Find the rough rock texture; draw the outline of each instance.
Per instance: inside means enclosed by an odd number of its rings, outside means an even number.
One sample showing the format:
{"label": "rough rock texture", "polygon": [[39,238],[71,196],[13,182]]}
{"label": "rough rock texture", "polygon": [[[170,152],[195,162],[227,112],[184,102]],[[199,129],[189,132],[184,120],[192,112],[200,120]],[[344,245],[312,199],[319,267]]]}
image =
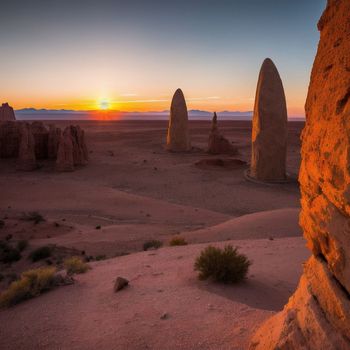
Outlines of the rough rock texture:
{"label": "rough rock texture", "polygon": [[3,103],[1,107],[0,108],[0,121],[14,121],[16,120],[14,111],[12,107],[7,103]]}
{"label": "rough rock texture", "polygon": [[48,137],[49,133],[47,129],[42,122],[38,121],[34,121],[31,125],[31,129],[35,140],[35,152],[37,159],[47,159],[48,157]]}
{"label": "rough rock texture", "polygon": [[20,137],[19,122],[10,121],[6,122],[0,122],[0,158],[17,158],[19,149]]}
{"label": "rough rock texture", "polygon": [[321,349],[325,350],[350,349],[350,194],[350,40],[350,2],[346,0],[329,0],[326,9],[319,22],[321,36],[317,54],[313,67],[306,106],[306,126],[303,132],[302,161],[299,178],[301,186],[301,199],[302,209],[300,220],[308,246],[312,250],[313,256],[305,265],[304,272],[297,290],[283,311],[265,323],[253,339],[251,349]]}
{"label": "rough rock texture", "polygon": [[35,153],[35,142],[34,137],[32,133],[30,125],[27,123],[23,122],[19,124],[20,138],[20,142],[17,163],[17,169],[24,171],[31,171],[37,168],[36,158]]}
{"label": "rough rock texture", "polygon": [[61,135],[61,130],[60,128],[56,128],[55,125],[51,124],[49,125],[48,142],[48,152],[47,150],[48,158],[51,159],[56,159],[57,157],[58,148]]}
{"label": "rough rock texture", "polygon": [[123,289],[128,286],[129,282],[128,280],[122,277],[117,277],[117,278],[114,285],[114,292],[117,292]]}
{"label": "rough rock texture", "polygon": [[277,181],[286,179],[286,164],[287,142],[287,112],[285,96],[282,82],[277,69],[271,59],[266,58],[261,68],[257,85],[253,118],[252,141],[252,154],[251,161],[250,176],[262,181]]}
{"label": "rough rock texture", "polygon": [[215,112],[212,121],[212,126],[211,131],[209,137],[208,145],[208,149],[207,152],[211,154],[230,154],[232,155],[237,154],[237,149],[225,138],[221,135],[218,129],[217,124],[217,116]]}
{"label": "rough rock texture", "polygon": [[188,115],[187,108],[185,100],[183,93],[181,89],[177,89],[173,97],[171,105],[170,114],[169,124],[167,138],[167,143],[166,147],[169,151],[180,152],[189,151],[191,148],[188,127]]}
{"label": "rough rock texture", "polygon": [[56,164],[56,171],[64,172],[73,171],[74,171],[74,167],[73,146],[73,141],[70,127],[67,127],[61,136],[58,148]]}
{"label": "rough rock texture", "polygon": [[74,126],[72,125],[67,128],[69,128],[69,132],[71,136],[73,144],[73,153],[74,165],[83,165],[87,164],[88,160],[88,153],[87,148],[85,142],[85,138],[84,131],[78,126]]}

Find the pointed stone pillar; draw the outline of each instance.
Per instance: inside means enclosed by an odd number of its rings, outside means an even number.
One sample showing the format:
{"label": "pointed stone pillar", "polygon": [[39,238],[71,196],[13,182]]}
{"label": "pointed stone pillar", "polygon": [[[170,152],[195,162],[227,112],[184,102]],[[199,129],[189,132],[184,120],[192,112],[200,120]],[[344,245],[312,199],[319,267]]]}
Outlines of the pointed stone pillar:
{"label": "pointed stone pillar", "polygon": [[263,63],[260,72],[256,91],[254,111],[252,127],[252,153],[251,160],[250,177],[262,181],[281,181],[286,180],[286,163],[287,141],[287,112],[285,96],[282,82],[277,69],[271,59],[267,58]]}
{"label": "pointed stone pillar", "polygon": [[36,169],[37,167],[35,151],[35,142],[34,137],[31,131],[31,128],[29,124],[24,122],[21,122],[19,127],[20,137],[19,151],[18,156],[16,169],[23,171],[31,171]]}
{"label": "pointed stone pillar", "polygon": [[167,150],[175,152],[185,152],[191,149],[188,126],[188,115],[186,103],[183,93],[181,89],[177,89],[173,97],[171,105],[169,122],[167,138],[167,144],[166,146]]}

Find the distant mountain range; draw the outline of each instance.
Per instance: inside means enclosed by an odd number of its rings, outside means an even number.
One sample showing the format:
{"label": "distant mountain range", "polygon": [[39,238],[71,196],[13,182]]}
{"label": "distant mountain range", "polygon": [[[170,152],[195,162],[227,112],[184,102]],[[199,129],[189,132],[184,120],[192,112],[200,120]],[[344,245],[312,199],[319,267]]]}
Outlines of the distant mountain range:
{"label": "distant mountain range", "polygon": [[[59,110],[53,109],[46,109],[24,108],[15,111],[17,118],[23,120],[28,119],[30,120],[35,119],[76,120],[92,120],[97,119],[120,120],[153,120],[151,119],[160,120],[167,120],[169,115],[169,110],[160,111],[138,112],[110,111],[112,110],[105,111],[97,110],[83,111],[60,109]],[[221,111],[217,113],[219,119],[232,120],[251,120],[253,115],[252,111]],[[213,114],[212,112],[200,110],[188,110],[189,118],[193,120],[198,119],[202,119],[206,120],[212,118]],[[291,117],[290,120],[303,120],[303,117],[297,117],[295,118]]]}

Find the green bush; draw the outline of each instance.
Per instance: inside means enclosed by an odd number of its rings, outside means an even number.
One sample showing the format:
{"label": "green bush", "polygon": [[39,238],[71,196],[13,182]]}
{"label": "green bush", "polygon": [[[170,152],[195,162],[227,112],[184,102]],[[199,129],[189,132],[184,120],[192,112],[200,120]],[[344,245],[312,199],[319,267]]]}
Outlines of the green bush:
{"label": "green bush", "polygon": [[21,255],[19,251],[15,248],[14,248],[8,243],[4,241],[0,241],[0,262],[5,263],[11,263],[17,261],[21,259]]}
{"label": "green bush", "polygon": [[56,269],[51,267],[49,268],[43,268],[35,269],[24,272],[19,280],[12,282],[8,289],[3,292],[0,296],[0,307],[7,307],[18,303],[24,300],[37,296],[46,291],[54,287],[55,283],[55,277]]}
{"label": "green bush", "polygon": [[152,240],[145,242],[143,245],[143,250],[146,251],[151,248],[157,249],[161,247],[162,247],[163,243],[161,241],[157,240]]}
{"label": "green bush", "polygon": [[188,244],[184,238],[180,236],[176,236],[172,238],[169,243],[171,247],[172,246],[183,246]]}
{"label": "green bush", "polygon": [[39,212],[33,211],[34,212],[23,213],[21,219],[25,221],[33,221],[35,225],[45,221],[45,219]]}
{"label": "green bush", "polygon": [[28,245],[28,241],[26,240],[21,240],[17,242],[17,251],[18,249],[21,253],[24,249],[26,249]]}
{"label": "green bush", "polygon": [[71,258],[67,258],[64,262],[64,265],[66,269],[68,275],[78,274],[85,273],[90,268],[88,264],[87,264],[79,257],[69,257]]}
{"label": "green bush", "polygon": [[30,253],[29,258],[34,262],[36,262],[40,260],[45,259],[51,256],[52,250],[52,248],[48,246],[42,246],[44,247],[40,247],[34,250]]}
{"label": "green bush", "polygon": [[205,279],[212,278],[215,282],[232,283],[236,283],[246,278],[249,267],[251,263],[246,256],[238,253],[237,248],[233,248],[231,245],[227,245],[222,249],[211,246],[205,248],[196,259],[194,267],[196,271],[199,271],[199,279]]}

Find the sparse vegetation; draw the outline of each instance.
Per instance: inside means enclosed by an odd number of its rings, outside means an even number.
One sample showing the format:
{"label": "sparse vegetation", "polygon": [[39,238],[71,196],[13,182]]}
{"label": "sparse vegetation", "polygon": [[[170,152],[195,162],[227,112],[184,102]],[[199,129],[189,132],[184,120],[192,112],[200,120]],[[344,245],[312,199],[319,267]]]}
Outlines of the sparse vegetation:
{"label": "sparse vegetation", "polygon": [[0,296],[0,307],[6,307],[11,306],[16,304],[27,299],[37,296],[44,292],[53,288],[55,284],[55,277],[56,269],[52,267],[48,268],[43,268],[35,269],[24,272],[19,280],[12,282],[8,289],[3,292]]}
{"label": "sparse vegetation", "polygon": [[73,257],[68,258],[64,261],[64,265],[66,269],[68,275],[79,274],[87,272],[89,268],[90,268],[88,264],[87,264],[79,257],[75,256]]}
{"label": "sparse vegetation", "polygon": [[17,242],[17,249],[21,252],[26,249],[28,245],[28,241],[26,240],[21,240]]}
{"label": "sparse vegetation", "polygon": [[161,241],[157,240],[152,240],[145,242],[143,245],[143,250],[146,251],[152,248],[154,249],[158,249],[158,248],[162,247],[163,243]]}
{"label": "sparse vegetation", "polygon": [[39,212],[33,211],[34,212],[23,213],[21,219],[25,221],[31,221],[35,223],[33,224],[38,224],[45,221],[45,218]]}
{"label": "sparse vegetation", "polygon": [[205,279],[212,278],[215,282],[232,283],[236,283],[246,278],[249,267],[251,263],[246,256],[237,252],[237,248],[232,247],[231,245],[227,245],[222,249],[211,246],[206,247],[196,259],[194,267],[196,271],[199,271],[199,279]]}
{"label": "sparse vegetation", "polygon": [[172,238],[169,243],[171,247],[172,246],[183,246],[188,244],[184,238],[180,236],[176,236]]}
{"label": "sparse vegetation", "polygon": [[45,259],[50,257],[52,252],[52,248],[49,246],[42,246],[44,247],[40,247],[34,250],[30,253],[29,258],[34,262],[36,262],[40,260]]}
{"label": "sparse vegetation", "polygon": [[8,242],[4,241],[0,241],[0,262],[5,263],[12,263],[17,261],[21,259],[21,255],[19,250],[17,249],[12,247]]}
{"label": "sparse vegetation", "polygon": [[106,255],[99,255],[95,257],[95,260],[98,261],[105,260],[106,259]]}

